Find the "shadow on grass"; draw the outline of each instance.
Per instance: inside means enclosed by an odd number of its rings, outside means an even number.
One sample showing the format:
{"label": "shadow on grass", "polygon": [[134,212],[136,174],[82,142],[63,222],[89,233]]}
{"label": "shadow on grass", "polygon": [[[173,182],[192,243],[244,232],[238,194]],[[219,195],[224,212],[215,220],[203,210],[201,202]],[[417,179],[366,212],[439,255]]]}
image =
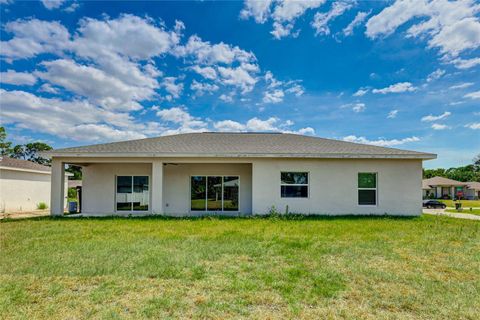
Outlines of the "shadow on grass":
{"label": "shadow on grass", "polygon": [[140,220],[147,221],[151,220],[170,221],[193,221],[210,220],[214,221],[219,220],[259,220],[282,221],[293,221],[338,220],[338,221],[345,220],[400,220],[405,221],[418,219],[421,216],[392,216],[387,214],[381,215],[337,215],[315,214],[284,214],[280,215],[259,215],[237,216],[208,215],[198,216],[180,217],[156,215],[142,216],[136,216],[132,215],[128,216],[113,216],[115,215],[101,217],[97,216],[69,217],[67,215],[59,217],[59,216],[54,217],[50,216],[22,218],[6,218],[0,221],[0,223],[8,223],[26,221],[71,221],[86,220],[90,221],[135,220]]}

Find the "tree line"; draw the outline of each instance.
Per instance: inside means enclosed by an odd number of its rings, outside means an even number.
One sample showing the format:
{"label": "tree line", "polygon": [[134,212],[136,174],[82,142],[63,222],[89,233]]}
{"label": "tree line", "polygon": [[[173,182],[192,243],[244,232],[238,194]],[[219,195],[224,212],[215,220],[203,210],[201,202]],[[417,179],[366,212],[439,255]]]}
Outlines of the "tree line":
{"label": "tree line", "polygon": [[[52,150],[53,148],[49,145],[43,142],[32,142],[30,143],[13,145],[13,143],[7,139],[7,133],[4,127],[0,125],[0,156],[6,156],[12,158],[26,160],[43,165],[47,166],[51,166],[51,159],[40,156],[40,152]],[[76,166],[69,165],[65,171],[69,172],[75,175],[71,178],[74,180],[78,180],[81,179],[81,168]]]}
{"label": "tree line", "polygon": [[443,177],[458,181],[464,182],[475,181],[480,182],[480,154],[473,159],[473,163],[465,166],[446,169],[442,168],[432,169],[423,169],[423,178],[426,179],[431,178],[437,176]]}

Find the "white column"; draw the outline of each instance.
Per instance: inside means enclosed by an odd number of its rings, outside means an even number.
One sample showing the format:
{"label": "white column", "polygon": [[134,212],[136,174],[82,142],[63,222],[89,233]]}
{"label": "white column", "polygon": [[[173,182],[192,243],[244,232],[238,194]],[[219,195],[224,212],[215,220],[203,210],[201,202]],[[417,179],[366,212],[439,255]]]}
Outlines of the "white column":
{"label": "white column", "polygon": [[53,158],[52,160],[51,175],[51,202],[50,200],[51,214],[53,216],[62,216],[64,213],[65,204],[64,206],[65,190],[65,176],[64,163],[57,159]]}
{"label": "white column", "polygon": [[163,209],[163,162],[160,160],[153,160],[152,165],[151,200],[151,212],[154,214],[163,214],[164,210]]}

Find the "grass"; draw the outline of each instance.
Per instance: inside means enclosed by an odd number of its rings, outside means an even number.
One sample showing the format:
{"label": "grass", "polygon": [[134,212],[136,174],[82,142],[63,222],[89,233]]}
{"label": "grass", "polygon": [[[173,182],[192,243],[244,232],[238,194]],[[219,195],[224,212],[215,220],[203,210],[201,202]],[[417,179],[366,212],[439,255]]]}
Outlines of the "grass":
{"label": "grass", "polygon": [[416,218],[375,218],[371,217],[271,219],[162,219],[158,218],[130,219],[112,218],[96,219],[42,218],[0,222],[0,313],[3,319],[47,319],[70,318],[132,319],[151,318],[172,319],[277,318],[418,319],[476,319],[480,308],[480,222],[443,217],[424,216]]}
{"label": "grass", "polygon": [[466,213],[471,214],[480,215],[480,209],[474,209],[464,208],[463,210],[459,211],[458,211],[454,209],[448,209],[444,210],[447,212],[456,213]]}
{"label": "grass", "polygon": [[[462,203],[462,207],[466,208],[475,207],[480,207],[480,200],[459,200],[460,203]],[[455,207],[455,203],[459,201],[447,200],[439,200],[447,205],[447,207]]]}

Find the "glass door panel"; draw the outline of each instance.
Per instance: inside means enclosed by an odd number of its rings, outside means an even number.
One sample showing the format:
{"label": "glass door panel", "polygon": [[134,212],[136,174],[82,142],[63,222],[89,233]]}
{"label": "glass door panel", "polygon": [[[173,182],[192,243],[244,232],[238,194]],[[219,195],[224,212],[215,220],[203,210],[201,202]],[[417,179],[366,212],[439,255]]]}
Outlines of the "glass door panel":
{"label": "glass door panel", "polygon": [[192,176],[191,179],[191,211],[206,211],[206,177],[202,176]]}
{"label": "glass door panel", "polygon": [[224,180],[224,184],[223,197],[224,195],[223,204],[223,211],[239,211],[239,206],[238,202],[239,198],[239,176],[225,176],[223,182]]}
{"label": "glass door panel", "polygon": [[134,211],[148,211],[149,197],[148,176],[133,176],[133,192],[132,196],[133,208]]}
{"label": "glass door panel", "polygon": [[222,176],[208,176],[207,179],[207,211],[222,211]]}
{"label": "glass door panel", "polygon": [[131,201],[132,197],[132,176],[117,176],[116,205],[116,211],[132,211],[132,205]]}

